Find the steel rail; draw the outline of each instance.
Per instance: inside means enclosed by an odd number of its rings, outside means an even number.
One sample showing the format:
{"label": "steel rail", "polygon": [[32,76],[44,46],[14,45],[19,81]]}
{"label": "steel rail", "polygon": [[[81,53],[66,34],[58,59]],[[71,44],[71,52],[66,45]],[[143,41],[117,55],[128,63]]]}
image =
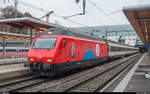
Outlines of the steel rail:
{"label": "steel rail", "polygon": [[[106,73],[107,73],[113,69],[119,67],[123,64],[127,62],[130,62],[134,61],[136,59],[133,59],[137,57],[138,56],[132,58],[133,60],[130,59],[130,61],[129,60],[125,61],[124,62],[117,65],[103,72],[92,77],[76,85],[65,90],[62,92],[69,92],[70,90],[73,91],[71,90],[77,87],[79,87],[84,84],[85,84],[94,79],[95,79],[100,76]],[[99,87],[94,90],[90,90],[93,92],[99,91],[98,90],[100,87]],[[123,69],[122,69],[123,71],[126,67]],[[117,74],[116,73],[116,75],[117,75]],[[114,77],[114,76],[113,75],[113,77]],[[109,80],[110,80],[110,79],[109,78]],[[104,84],[103,83],[103,85],[104,85]]]}
{"label": "steel rail", "polygon": [[[112,69],[122,64],[122,63],[126,61],[129,61],[131,58],[134,58],[135,56],[134,57],[133,56],[130,57],[130,59],[128,58],[128,59],[122,62],[121,63],[119,62],[120,63],[108,69],[105,69],[100,72],[101,72],[87,79],[87,78],[85,78],[86,80],[82,81],[83,83],[92,79],[93,77],[96,77],[106,72],[107,71]],[[52,89],[52,86],[54,89],[57,89],[53,87],[57,87],[58,88],[59,86],[62,86],[62,84],[66,84],[67,82],[69,82],[69,81],[63,81],[63,82],[60,82],[53,85],[52,85],[46,88],[46,89],[39,90],[38,92],[45,92],[45,90],[47,91],[48,90],[48,91]],[[58,91],[58,90],[54,90],[54,92],[57,91],[57,92],[64,92],[64,91],[67,91],[70,90],[72,87],[70,87],[66,89],[59,88],[60,90]],[[81,77],[83,77],[84,75],[81,76],[75,79],[74,80],[76,80]],[[80,83],[74,85],[74,86],[77,86],[80,85],[81,82]],[[92,75],[94,72],[91,72]],[[70,81],[73,81],[73,80],[70,80]],[[96,72],[96,71],[95,71]],[[98,72],[98,71],[97,72]],[[90,74],[90,73],[89,74]],[[58,86],[58,87],[57,86]],[[53,91],[53,90],[52,91]]]}
{"label": "steel rail", "polygon": [[[39,78],[40,76],[33,76],[22,80],[14,81],[9,83],[3,84],[0,85],[0,92],[10,92],[10,91],[13,91],[19,89],[19,88],[24,88],[20,86],[20,87],[17,87],[13,89],[7,88],[11,86],[13,87],[13,85],[16,85],[20,83],[22,83],[29,81]],[[3,90],[4,90],[4,91]],[[6,90],[6,91],[5,91]]]}

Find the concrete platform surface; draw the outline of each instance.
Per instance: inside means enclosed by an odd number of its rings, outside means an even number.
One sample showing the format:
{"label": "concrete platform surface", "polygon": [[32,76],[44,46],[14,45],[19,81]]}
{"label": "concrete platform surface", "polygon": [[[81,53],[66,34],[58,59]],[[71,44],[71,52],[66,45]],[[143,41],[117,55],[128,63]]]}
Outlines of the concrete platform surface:
{"label": "concrete platform surface", "polygon": [[27,58],[11,58],[9,59],[0,59],[0,65],[2,65],[14,63],[27,62]]}
{"label": "concrete platform surface", "polygon": [[24,64],[22,63],[20,64],[14,64],[10,65],[0,66],[0,79],[10,78],[13,77],[26,74],[29,74],[30,72],[28,67],[24,67]]}
{"label": "concrete platform surface", "polygon": [[127,92],[150,92],[150,79],[149,79],[145,77],[145,73],[150,72],[150,57],[147,52],[146,54],[145,52],[145,55],[141,62],[139,64],[131,79],[128,84],[124,91]]}
{"label": "concrete platform surface", "polygon": [[129,69],[129,71],[125,77],[124,77],[113,91],[114,92],[150,92],[150,79],[148,79],[145,77],[145,73],[149,72],[150,70],[150,55],[149,57],[148,53],[145,53],[140,59],[134,66],[130,71]]}

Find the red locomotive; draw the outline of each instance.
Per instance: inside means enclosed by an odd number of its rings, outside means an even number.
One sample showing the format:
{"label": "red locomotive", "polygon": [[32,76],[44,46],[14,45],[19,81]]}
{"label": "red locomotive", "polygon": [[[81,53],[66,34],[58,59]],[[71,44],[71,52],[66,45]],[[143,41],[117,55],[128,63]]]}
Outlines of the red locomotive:
{"label": "red locomotive", "polygon": [[[64,71],[68,71],[74,69],[81,68],[89,66],[94,65],[101,63],[109,58],[119,57],[126,54],[120,53],[122,54],[112,55],[113,52],[114,54],[114,50],[110,50],[114,47],[117,47],[116,45],[114,46],[112,44],[113,42],[110,43],[103,39],[97,38],[90,36],[85,35],[76,33],[68,30],[56,28],[52,28],[47,31],[40,33],[40,35],[36,36],[34,40],[33,41],[28,53],[28,61],[30,65],[30,68],[34,74],[38,74],[46,76],[54,76],[63,73]],[[120,44],[121,45],[119,49],[124,50],[132,49],[128,51],[133,51],[129,53],[132,54],[138,52],[138,49],[134,47],[132,48],[128,48],[125,46],[123,46]],[[110,53],[111,51],[111,55]]]}

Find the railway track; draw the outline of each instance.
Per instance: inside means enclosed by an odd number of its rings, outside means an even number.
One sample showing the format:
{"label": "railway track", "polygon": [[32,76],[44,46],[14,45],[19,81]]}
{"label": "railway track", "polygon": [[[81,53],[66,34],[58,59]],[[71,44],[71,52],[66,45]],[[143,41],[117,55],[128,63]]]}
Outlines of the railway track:
{"label": "railway track", "polygon": [[57,84],[57,83],[53,85],[52,84],[49,88],[45,89],[39,91],[42,92],[73,92],[71,91],[76,92],[94,92],[96,91],[102,86],[110,80],[116,75],[127,67],[131,63],[135,61],[135,58],[137,58],[137,56],[133,56],[129,58],[124,61],[120,62],[116,62],[116,63],[111,65],[111,66],[107,64],[106,63],[103,67],[101,66],[96,68],[98,69],[93,72],[86,74],[75,79],[69,81],[65,81]]}
{"label": "railway track", "polygon": [[24,62],[13,62],[11,63],[1,63],[0,66],[7,65],[17,64],[26,63]]}
{"label": "railway track", "polygon": [[112,80],[114,79],[112,78],[116,78],[114,77],[120,74],[118,73],[120,73],[125,69],[131,65],[135,64],[136,63],[138,59],[135,59],[138,57],[134,57],[136,58],[133,58],[126,62],[122,64],[120,64],[116,66],[115,66],[112,68],[102,73],[92,77],[93,78],[90,78],[82,82],[67,89],[62,92],[98,92]]}
{"label": "railway track", "polygon": [[48,80],[51,80],[49,79],[42,78],[39,76],[33,76],[20,80],[14,81],[9,83],[5,83],[0,85],[0,92],[10,92],[18,90],[23,88],[37,84],[44,82]]}
{"label": "railway track", "polygon": [[16,81],[18,81],[29,78],[33,76],[32,74],[24,74],[26,75],[21,75],[14,77],[7,78],[3,79],[0,79],[0,86],[6,84],[12,83]]}
{"label": "railway track", "polygon": [[79,92],[94,92],[98,91],[111,80],[122,71],[132,64],[136,63],[137,59],[135,59],[141,55],[139,54],[135,54],[137,55],[130,56],[120,60],[117,60],[108,64],[100,65],[102,66],[95,67],[91,69],[68,76],[59,79],[51,80],[47,81],[33,85],[32,85],[28,87],[17,89],[14,91],[18,92]]}

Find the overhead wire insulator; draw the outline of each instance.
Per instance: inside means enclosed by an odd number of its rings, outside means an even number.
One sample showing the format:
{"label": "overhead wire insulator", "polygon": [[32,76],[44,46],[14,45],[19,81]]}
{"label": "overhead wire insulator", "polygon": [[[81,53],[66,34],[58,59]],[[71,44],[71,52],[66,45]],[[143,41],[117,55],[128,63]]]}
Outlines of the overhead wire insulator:
{"label": "overhead wire insulator", "polygon": [[75,0],[77,4],[78,3],[79,3],[80,0]]}
{"label": "overhead wire insulator", "polygon": [[83,0],[83,15],[85,15],[85,10],[86,4],[86,0]]}

